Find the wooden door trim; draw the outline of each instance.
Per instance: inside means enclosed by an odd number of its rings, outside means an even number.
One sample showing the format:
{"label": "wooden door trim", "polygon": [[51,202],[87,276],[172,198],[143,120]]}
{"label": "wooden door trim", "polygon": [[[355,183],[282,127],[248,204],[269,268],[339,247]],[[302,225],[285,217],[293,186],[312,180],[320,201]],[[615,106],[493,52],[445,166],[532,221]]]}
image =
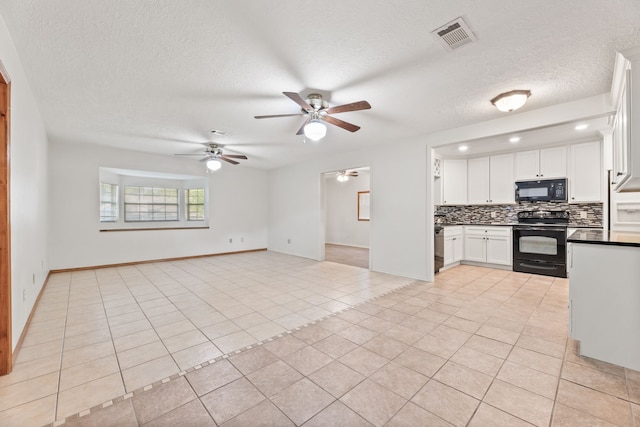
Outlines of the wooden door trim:
{"label": "wooden door trim", "polygon": [[10,217],[10,117],[11,81],[5,68],[0,60],[0,376],[11,372],[13,363],[12,350],[12,321],[11,298],[11,241],[10,234],[11,230]]}

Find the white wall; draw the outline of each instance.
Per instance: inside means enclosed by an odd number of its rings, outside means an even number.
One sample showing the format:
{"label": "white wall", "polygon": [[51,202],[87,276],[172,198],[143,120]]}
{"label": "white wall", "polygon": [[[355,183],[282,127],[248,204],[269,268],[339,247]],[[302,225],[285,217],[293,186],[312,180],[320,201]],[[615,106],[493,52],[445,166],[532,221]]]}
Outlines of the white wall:
{"label": "white wall", "polygon": [[370,191],[370,175],[368,170],[358,170],[358,177],[350,177],[348,181],[341,183],[337,181],[335,172],[325,175],[326,217],[325,243],[353,246],[365,248],[369,248],[369,221],[358,221],[357,215],[358,211],[358,192]]}
{"label": "white wall", "polygon": [[37,297],[45,281],[49,268],[48,246],[49,239],[47,189],[48,172],[47,167],[47,139],[39,110],[16,51],[3,20],[0,17],[0,58],[11,80],[11,110],[10,114],[11,174],[10,191],[11,233],[12,315],[12,340],[14,349]]}
{"label": "white wall", "polygon": [[426,145],[417,139],[403,142],[394,142],[394,150],[389,150],[387,146],[373,147],[311,161],[270,171],[269,178],[269,249],[314,259],[321,259],[324,228],[324,219],[321,215],[323,201],[321,189],[322,173],[361,166],[370,166],[371,179],[370,270],[427,280],[433,276],[429,272],[432,268],[432,239],[428,236],[427,191],[426,187],[427,165],[427,154]]}
{"label": "white wall", "polygon": [[[267,172],[241,166],[224,165],[220,171],[207,174],[203,164],[194,160],[100,147],[94,145],[62,142],[51,142],[50,147],[50,177],[49,186],[51,205],[51,269],[62,269],[228,252],[265,248],[267,244]],[[99,213],[99,170],[100,166],[106,167],[202,176],[209,177],[210,228],[189,230],[163,230],[100,232]]]}

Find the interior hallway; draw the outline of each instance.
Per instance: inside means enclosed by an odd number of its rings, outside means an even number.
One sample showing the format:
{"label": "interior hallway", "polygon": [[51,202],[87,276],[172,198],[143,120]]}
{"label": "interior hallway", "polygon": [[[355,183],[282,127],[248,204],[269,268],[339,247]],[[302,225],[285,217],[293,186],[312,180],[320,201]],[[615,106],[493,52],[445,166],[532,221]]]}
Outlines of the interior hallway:
{"label": "interior hallway", "polygon": [[603,425],[640,426],[640,373],[577,356],[577,344],[566,337],[568,280],[463,265],[437,274],[435,283],[418,282],[333,263],[313,261],[269,252],[251,253],[58,274],[51,276],[12,374],[0,378],[0,425],[134,426],[139,425],[307,426],[500,425]]}
{"label": "interior hallway", "polygon": [[331,244],[326,243],[325,246],[325,260],[328,261],[369,269],[369,249],[343,245]]}

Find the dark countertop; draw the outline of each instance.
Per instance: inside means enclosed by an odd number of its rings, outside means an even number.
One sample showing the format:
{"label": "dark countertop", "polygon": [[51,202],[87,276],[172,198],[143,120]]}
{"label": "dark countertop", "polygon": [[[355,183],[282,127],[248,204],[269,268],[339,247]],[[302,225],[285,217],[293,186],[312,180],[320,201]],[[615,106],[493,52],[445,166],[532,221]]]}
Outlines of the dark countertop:
{"label": "dark countertop", "polygon": [[[446,226],[444,227],[451,226],[511,226],[524,225],[516,222],[517,223],[449,223],[435,224],[437,225]],[[587,226],[572,224],[568,224],[567,227],[570,228],[593,229],[597,230],[602,228],[602,226]]]}
{"label": "dark countertop", "polygon": [[580,228],[568,237],[567,241],[571,243],[580,243],[606,245],[640,247],[640,232],[612,231],[597,229],[592,229]]}

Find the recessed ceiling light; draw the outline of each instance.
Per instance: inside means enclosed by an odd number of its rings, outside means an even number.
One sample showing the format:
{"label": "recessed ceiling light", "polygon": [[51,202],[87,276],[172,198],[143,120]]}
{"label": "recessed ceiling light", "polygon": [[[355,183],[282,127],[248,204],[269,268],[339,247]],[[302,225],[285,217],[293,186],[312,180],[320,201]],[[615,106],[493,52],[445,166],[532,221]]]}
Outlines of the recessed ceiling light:
{"label": "recessed ceiling light", "polygon": [[511,137],[509,140],[509,142],[514,143],[516,143],[520,141],[522,139],[519,137]]}
{"label": "recessed ceiling light", "polygon": [[585,129],[589,127],[589,124],[580,124],[575,126],[575,130],[580,131]]}
{"label": "recessed ceiling light", "polygon": [[458,150],[463,152],[468,150],[468,146],[462,145],[463,146],[459,146],[458,149]]}

